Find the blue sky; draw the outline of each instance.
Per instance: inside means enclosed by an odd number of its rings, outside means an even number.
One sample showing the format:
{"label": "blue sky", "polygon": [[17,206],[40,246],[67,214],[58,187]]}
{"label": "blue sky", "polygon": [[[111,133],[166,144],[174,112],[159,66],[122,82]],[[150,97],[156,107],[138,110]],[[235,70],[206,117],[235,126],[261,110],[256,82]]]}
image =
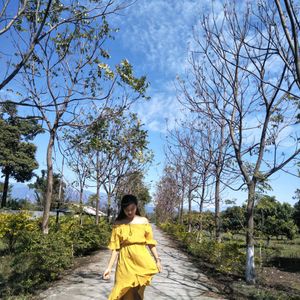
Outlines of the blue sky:
{"label": "blue sky", "polygon": [[[155,184],[162,174],[164,163],[164,146],[167,127],[171,129],[176,126],[176,119],[183,117],[182,109],[176,100],[176,76],[184,77],[188,69],[188,51],[193,43],[193,28],[199,21],[199,16],[206,12],[207,7],[213,2],[206,0],[182,0],[178,1],[170,0],[137,0],[134,4],[116,16],[112,17],[109,22],[115,27],[120,29],[115,35],[115,40],[108,43],[107,48],[112,57],[112,61],[116,63],[125,57],[133,65],[137,75],[146,75],[150,84],[147,94],[152,98],[147,102],[138,102],[132,109],[137,112],[149,134],[149,146],[155,154],[153,166],[150,167],[146,180],[151,186],[151,192],[154,192]],[[281,172],[274,175],[271,179],[273,190],[270,194],[276,196],[278,200],[292,203],[296,202],[292,198],[294,192],[299,185],[299,178],[287,175]],[[47,136],[41,136],[36,139],[38,147],[38,158],[40,165],[40,169],[46,168],[46,154]],[[223,199],[236,198],[238,205],[246,199],[246,194],[241,192],[228,192],[223,195]],[[220,14],[221,1],[213,1],[216,15]],[[60,169],[60,159],[58,154],[55,168]],[[71,181],[72,174],[66,171],[66,177]]]}
{"label": "blue sky", "polygon": [[[135,108],[146,127],[149,131],[150,145],[155,154],[155,164],[150,170],[147,179],[155,183],[162,173],[163,163],[163,150],[165,139],[167,123],[170,129],[174,128],[176,119],[179,119],[182,115],[181,109],[176,100],[176,90],[175,86],[176,76],[184,76],[188,70],[188,50],[193,46],[193,28],[199,21],[199,17],[207,11],[207,7],[211,5],[212,1],[201,1],[183,0],[179,1],[165,0],[138,0],[134,5],[126,10],[115,22],[120,29],[117,35],[114,45],[118,45],[113,51],[114,55],[127,58],[139,73],[146,74],[151,84],[148,93],[151,97],[151,101],[136,106]],[[270,178],[270,183],[273,189],[269,194],[276,195],[278,200],[292,203],[296,202],[292,198],[300,182],[299,178],[280,172]],[[236,198],[238,204],[246,199],[246,193],[229,191],[223,194],[223,198]],[[221,15],[222,1],[213,1],[216,15]]]}

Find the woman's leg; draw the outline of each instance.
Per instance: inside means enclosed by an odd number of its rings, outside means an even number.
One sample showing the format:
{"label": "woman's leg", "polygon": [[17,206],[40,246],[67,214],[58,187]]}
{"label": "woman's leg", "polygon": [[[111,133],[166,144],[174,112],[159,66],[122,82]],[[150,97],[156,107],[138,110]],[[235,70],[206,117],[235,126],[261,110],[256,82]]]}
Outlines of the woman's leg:
{"label": "woman's leg", "polygon": [[142,300],[144,299],[144,293],[146,286],[145,285],[143,286],[139,286],[138,288],[138,292],[139,298],[137,299]]}
{"label": "woman's leg", "polygon": [[129,289],[125,295],[123,296],[121,300],[143,300],[144,298],[144,294],[145,286],[140,286],[136,287]]}
{"label": "woman's leg", "polygon": [[136,299],[135,294],[134,288],[130,288],[126,293],[121,299],[122,300],[138,300],[140,299]]}

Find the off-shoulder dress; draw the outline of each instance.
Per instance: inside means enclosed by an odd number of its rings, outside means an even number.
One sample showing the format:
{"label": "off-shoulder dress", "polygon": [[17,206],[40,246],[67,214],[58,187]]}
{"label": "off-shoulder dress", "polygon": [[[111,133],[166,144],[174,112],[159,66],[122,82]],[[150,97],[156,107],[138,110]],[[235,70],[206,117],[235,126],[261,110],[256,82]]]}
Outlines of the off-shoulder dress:
{"label": "off-shoulder dress", "polygon": [[146,285],[149,285],[154,274],[158,273],[158,269],[154,260],[147,247],[147,245],[156,245],[157,243],[153,238],[152,228],[150,224],[132,224],[122,224],[114,225],[113,228],[110,242],[108,248],[119,251],[117,266],[115,276],[115,283],[108,300],[120,300],[126,293],[126,295],[130,294],[130,289],[137,287],[142,300],[144,291]]}

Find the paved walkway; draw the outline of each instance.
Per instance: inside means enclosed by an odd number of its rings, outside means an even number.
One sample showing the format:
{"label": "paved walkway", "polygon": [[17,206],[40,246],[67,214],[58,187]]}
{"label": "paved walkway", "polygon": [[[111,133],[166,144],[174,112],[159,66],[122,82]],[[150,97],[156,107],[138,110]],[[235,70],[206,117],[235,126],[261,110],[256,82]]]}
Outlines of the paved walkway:
{"label": "paved walkway", "polygon": [[[210,283],[208,278],[195,266],[183,252],[173,247],[172,240],[153,225],[154,235],[159,244],[157,248],[162,260],[163,272],[153,277],[152,285],[147,287],[145,293],[145,300],[153,299],[158,300],[192,300],[225,299],[218,295],[218,290]],[[113,286],[114,271],[111,275],[112,280],[106,281],[100,277],[105,268],[110,256],[110,250],[105,250],[100,253],[98,262],[89,264],[74,270],[73,272],[54,284],[51,288],[41,293],[36,299],[63,300],[71,299],[72,300],[85,300],[89,299],[106,300]]]}

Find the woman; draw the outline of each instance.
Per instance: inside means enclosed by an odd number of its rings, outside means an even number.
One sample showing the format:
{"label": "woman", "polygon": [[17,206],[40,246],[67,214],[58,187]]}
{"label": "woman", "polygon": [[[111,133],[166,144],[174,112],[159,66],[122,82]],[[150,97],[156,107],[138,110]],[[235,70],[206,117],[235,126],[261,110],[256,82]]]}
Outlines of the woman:
{"label": "woman", "polygon": [[[161,271],[160,259],[155,246],[157,243],[153,238],[152,228],[146,217],[141,217],[137,205],[137,198],[133,195],[125,195],[121,201],[121,209],[113,228],[110,242],[108,246],[112,251],[108,266],[103,275],[103,279],[109,279],[112,267],[118,257],[118,259],[115,277],[115,284],[108,300],[143,300],[145,287],[150,284],[153,275]],[[146,246],[148,246],[154,258],[154,260],[151,256]]]}

